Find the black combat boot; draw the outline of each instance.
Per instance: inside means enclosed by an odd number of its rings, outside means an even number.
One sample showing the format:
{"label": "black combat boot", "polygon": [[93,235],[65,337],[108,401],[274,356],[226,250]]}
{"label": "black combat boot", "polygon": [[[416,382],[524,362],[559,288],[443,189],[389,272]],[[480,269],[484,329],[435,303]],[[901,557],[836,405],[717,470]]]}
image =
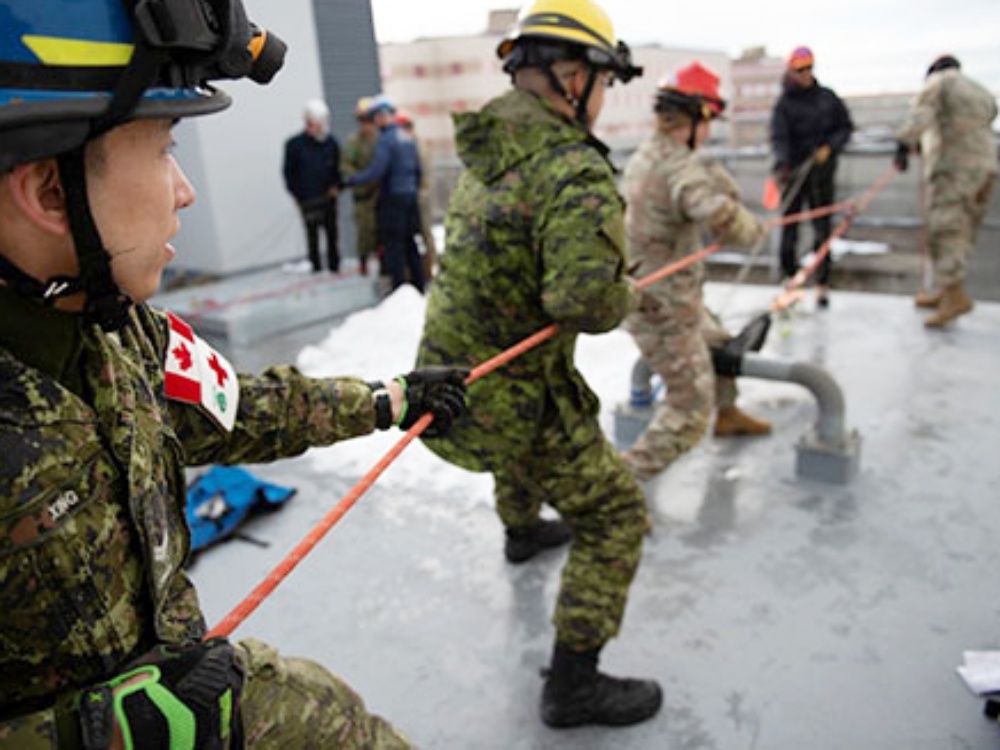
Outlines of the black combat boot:
{"label": "black combat boot", "polygon": [[572,537],[572,531],[566,523],[560,520],[540,520],[533,525],[524,527],[510,527],[506,528],[505,555],[509,563],[522,563],[530,559],[543,550],[560,546],[568,542]]}
{"label": "black combat boot", "polygon": [[662,693],[659,684],[651,680],[623,679],[605,675],[597,670],[599,650],[576,652],[557,644],[553,654],[552,662],[542,694],[541,713],[543,721],[550,727],[566,728],[589,724],[621,726],[642,722],[659,712],[662,702]]}

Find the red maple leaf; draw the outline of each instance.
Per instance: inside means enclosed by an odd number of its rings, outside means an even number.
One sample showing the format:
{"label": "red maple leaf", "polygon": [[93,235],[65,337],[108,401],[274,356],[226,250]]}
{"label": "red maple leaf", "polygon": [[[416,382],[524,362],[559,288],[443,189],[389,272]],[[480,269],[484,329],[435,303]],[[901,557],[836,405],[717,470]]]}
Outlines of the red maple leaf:
{"label": "red maple leaf", "polygon": [[192,356],[190,351],[184,343],[181,343],[172,350],[173,355],[180,365],[181,370],[189,370],[192,366]]}

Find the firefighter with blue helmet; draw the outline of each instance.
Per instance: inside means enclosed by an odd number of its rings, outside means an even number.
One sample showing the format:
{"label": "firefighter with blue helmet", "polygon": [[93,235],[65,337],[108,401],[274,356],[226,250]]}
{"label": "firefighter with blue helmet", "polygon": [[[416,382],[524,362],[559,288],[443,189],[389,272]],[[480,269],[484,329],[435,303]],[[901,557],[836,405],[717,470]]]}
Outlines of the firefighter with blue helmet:
{"label": "firefighter with blue helmet", "polygon": [[385,383],[348,378],[311,379],[286,366],[255,377],[240,375],[181,319],[148,306],[174,250],[179,211],[194,202],[195,191],[171,154],[176,119],[220,111],[230,100],[211,81],[249,77],[265,84],[281,66],[284,44],[249,21],[239,0],[6,0],[0,7],[0,491],[0,747],[22,750],[69,748],[409,747],[408,741],[391,724],[367,711],[352,689],[314,662],[285,658],[260,641],[208,638],[196,591],[183,570],[191,539],[184,519],[185,465],[267,461],[395,425],[407,427],[429,410],[441,432],[464,408],[464,370],[419,370]]}

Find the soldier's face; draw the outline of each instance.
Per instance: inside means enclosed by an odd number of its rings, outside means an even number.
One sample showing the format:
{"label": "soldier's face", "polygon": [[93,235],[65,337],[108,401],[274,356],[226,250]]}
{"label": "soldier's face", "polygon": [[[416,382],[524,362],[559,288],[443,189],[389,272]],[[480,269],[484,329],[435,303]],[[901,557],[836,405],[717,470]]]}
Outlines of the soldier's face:
{"label": "soldier's face", "polygon": [[191,204],[195,198],[194,190],[172,155],[172,123],[168,120],[138,120],[114,129],[88,147],[88,194],[95,222],[111,261],[115,282],[137,302],[145,301],[157,291],[165,268],[175,255],[171,240],[180,227],[179,210]]}

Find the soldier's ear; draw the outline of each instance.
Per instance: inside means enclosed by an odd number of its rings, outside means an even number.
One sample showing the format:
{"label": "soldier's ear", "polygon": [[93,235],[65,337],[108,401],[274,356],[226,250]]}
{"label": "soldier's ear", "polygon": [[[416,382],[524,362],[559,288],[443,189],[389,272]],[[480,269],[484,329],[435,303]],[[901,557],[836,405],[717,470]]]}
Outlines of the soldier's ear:
{"label": "soldier's ear", "polygon": [[67,236],[70,232],[66,208],[65,196],[57,164],[55,159],[46,159],[15,167],[5,178],[9,195],[24,220],[43,232],[59,236]]}

